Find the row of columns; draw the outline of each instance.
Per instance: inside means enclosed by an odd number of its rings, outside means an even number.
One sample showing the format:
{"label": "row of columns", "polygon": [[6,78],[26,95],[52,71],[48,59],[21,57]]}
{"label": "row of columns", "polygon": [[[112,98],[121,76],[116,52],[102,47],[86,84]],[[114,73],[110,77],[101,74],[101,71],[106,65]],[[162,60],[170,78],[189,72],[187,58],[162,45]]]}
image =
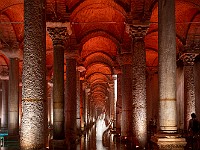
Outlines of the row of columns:
{"label": "row of columns", "polygon": [[[21,149],[39,149],[45,147],[45,125],[46,81],[45,67],[46,67],[45,59],[46,54],[45,39],[46,34],[44,5],[44,1],[34,0],[25,1],[25,28],[24,51],[23,71],[22,82],[22,116],[20,140]],[[122,72],[121,85],[122,104],[121,121],[121,136],[125,138],[129,138],[133,136],[139,141],[142,146],[146,143],[147,124],[146,121],[146,98],[145,87],[146,83],[145,74],[145,56],[143,36],[142,35],[142,40],[134,35],[134,42],[133,57],[129,57],[129,54],[122,54],[122,60],[124,55],[128,55],[126,61],[122,61],[121,68]],[[159,3],[159,20],[160,18],[159,27],[159,63],[160,109],[160,129],[165,132],[176,132],[177,128],[176,121],[176,98],[175,93],[176,89],[175,85],[176,67],[176,48],[174,20],[174,5],[171,5],[171,1],[163,3]],[[54,77],[53,81],[54,85],[53,89],[54,127],[54,138],[58,139],[66,137],[70,139],[66,140],[74,142],[77,128],[75,127],[77,117],[76,112],[76,108],[77,104],[76,99],[76,59],[73,57],[67,57],[66,60],[67,66],[66,75],[68,80],[66,80],[66,101],[65,105],[66,109],[64,113],[64,76],[63,65],[64,60],[63,56],[64,48],[61,43],[66,42],[53,37],[55,33],[51,34],[54,47]],[[8,120],[9,124],[8,128],[10,134],[18,133],[19,128],[18,123],[19,118],[15,118],[18,114],[18,100],[12,100],[9,96],[10,101],[8,104]],[[18,81],[15,76],[19,72],[11,72],[9,81]],[[92,105],[85,101],[86,109],[85,116],[89,121],[88,110]],[[18,97],[16,93],[11,93],[18,90],[12,90],[13,85],[9,85],[9,92],[10,94]],[[12,65],[12,62],[16,64],[15,60],[11,60],[11,66],[19,66],[17,65]],[[63,127],[64,121],[65,116],[65,128]],[[133,74],[138,78],[132,78]],[[140,126],[142,124],[143,127],[140,131]],[[137,58],[142,58],[140,62]],[[14,85],[19,85],[19,82]],[[111,112],[111,117],[114,117]],[[20,70],[16,68],[13,70]],[[35,9],[29,9],[33,7]]]}

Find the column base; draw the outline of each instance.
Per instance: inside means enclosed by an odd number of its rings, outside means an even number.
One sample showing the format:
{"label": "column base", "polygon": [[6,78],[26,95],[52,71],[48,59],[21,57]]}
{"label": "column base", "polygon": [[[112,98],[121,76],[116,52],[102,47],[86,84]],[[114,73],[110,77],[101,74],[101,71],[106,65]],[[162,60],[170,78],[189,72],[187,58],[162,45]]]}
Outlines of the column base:
{"label": "column base", "polygon": [[50,139],[49,145],[49,149],[51,150],[58,149],[62,149],[66,148],[66,142],[63,138],[63,140],[58,140],[52,139],[51,141]]}
{"label": "column base", "polygon": [[184,150],[184,146],[185,147],[187,143],[185,138],[183,138],[178,134],[172,134],[162,133],[158,133],[160,134],[155,134],[155,135],[151,137],[151,141],[153,144],[153,149],[156,150],[172,150],[170,149],[177,150]]}

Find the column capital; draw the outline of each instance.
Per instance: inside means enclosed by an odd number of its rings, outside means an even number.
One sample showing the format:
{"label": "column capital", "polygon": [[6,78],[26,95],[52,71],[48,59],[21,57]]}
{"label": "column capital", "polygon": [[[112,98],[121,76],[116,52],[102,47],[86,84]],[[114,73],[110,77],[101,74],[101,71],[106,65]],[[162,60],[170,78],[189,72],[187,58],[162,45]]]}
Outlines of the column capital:
{"label": "column capital", "polygon": [[132,65],[132,53],[122,53],[124,54],[120,54],[117,58],[120,65],[120,66],[127,65]]}
{"label": "column capital", "polygon": [[181,61],[182,59],[185,66],[193,66],[194,64],[194,63],[196,56],[200,55],[196,53],[183,53],[180,57]]}
{"label": "column capital", "polygon": [[69,37],[69,35],[67,31],[67,27],[47,27],[47,30],[53,42],[53,44],[54,46],[59,45],[63,46],[66,45],[66,42]]}
{"label": "column capital", "polygon": [[140,40],[144,40],[144,38],[146,34],[149,27],[150,26],[146,23],[142,23],[138,24],[137,23],[133,24],[128,24],[126,25],[126,29],[129,34],[133,39],[137,41]]}

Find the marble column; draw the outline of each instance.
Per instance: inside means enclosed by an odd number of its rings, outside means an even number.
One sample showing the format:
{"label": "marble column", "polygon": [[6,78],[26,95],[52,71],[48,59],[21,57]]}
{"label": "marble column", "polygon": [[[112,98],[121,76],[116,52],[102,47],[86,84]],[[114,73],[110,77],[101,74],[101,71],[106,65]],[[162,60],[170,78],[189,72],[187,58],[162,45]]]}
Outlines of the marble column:
{"label": "marble column", "polygon": [[81,128],[81,124],[80,109],[80,91],[81,93],[80,88],[80,71],[79,73],[78,68],[77,66],[76,76],[77,80],[76,78],[77,84],[75,85],[77,85],[76,89],[77,93],[76,95],[77,99],[76,100],[77,104],[75,105],[77,105],[76,116],[77,132],[79,134],[80,134]]}
{"label": "marble column", "polygon": [[77,104],[77,96],[76,98],[77,91],[76,87],[77,83],[76,78],[77,80],[76,71],[76,64],[77,64],[76,60],[76,56],[71,56],[74,54],[70,54],[66,55],[66,82],[65,101],[65,127],[66,141],[68,145],[68,149],[69,148],[73,149],[75,145],[77,130],[76,120]]}
{"label": "marble column", "polygon": [[20,150],[35,149],[40,149],[45,148],[45,139],[46,141],[45,133],[48,131],[45,128],[45,124],[48,124],[45,121],[45,113],[44,107],[45,109],[46,95],[46,37],[46,30],[45,23],[46,25],[45,16],[45,0],[24,0],[24,29],[25,27],[24,36],[23,66],[22,83],[22,119],[20,137]]}
{"label": "marble column", "polygon": [[129,53],[124,53],[119,56],[119,62],[121,67],[122,73],[122,80],[121,84],[122,96],[122,106],[121,131],[121,138],[122,140],[126,140],[131,141],[132,139],[132,128],[133,120],[132,122],[133,116],[132,118],[133,113],[132,108],[132,55]]}
{"label": "marble column", "polygon": [[110,101],[109,99],[110,105],[109,104],[110,108],[110,121],[112,121],[112,125],[111,123],[113,129],[114,121],[114,114],[115,116],[114,112],[115,114],[114,108],[115,110],[114,106],[115,102],[114,104],[114,84],[112,83],[109,84],[109,90],[108,88],[109,93],[109,97]]}
{"label": "marble column", "polygon": [[8,81],[6,80],[2,80],[2,111],[1,126],[3,128],[8,128]]}
{"label": "marble column", "polygon": [[10,58],[9,71],[9,82],[8,99],[8,135],[11,136],[18,136],[19,134],[19,94],[18,96],[19,90],[19,59],[17,58]]}
{"label": "marble column", "polygon": [[159,75],[159,105],[160,103],[159,112],[159,127],[160,133],[152,137],[152,140],[155,144],[155,148],[164,150],[169,149],[176,149],[183,150],[186,143],[185,139],[180,136],[177,132],[177,122],[176,99],[176,42],[175,19],[175,0],[159,0],[158,3],[158,18],[159,22],[158,23],[159,27],[158,36],[158,45],[159,67],[158,71]]}
{"label": "marble column", "polygon": [[116,111],[117,96],[117,75],[113,75],[113,81],[114,79],[113,83],[114,81],[113,87],[114,85],[113,89],[113,93],[114,105],[114,113],[113,124],[113,128],[115,132],[116,130],[116,116],[117,118],[116,114],[117,116]]}
{"label": "marble column", "polygon": [[138,25],[131,25],[130,28],[130,33],[132,37],[133,43],[132,41],[133,46],[132,71],[132,88],[133,108],[133,128],[132,126],[133,132],[134,140],[136,140],[138,145],[136,146],[144,147],[147,143],[147,111],[146,90],[146,53],[144,39],[146,32],[148,28],[148,24],[142,24],[142,23]]}
{"label": "marble column", "polygon": [[175,1],[173,0],[159,0],[159,10],[158,14],[159,20],[159,33],[158,38],[159,44],[158,42],[159,51],[158,49],[159,55],[158,53],[159,59],[159,91],[160,105],[159,120],[160,130],[167,133],[172,132],[176,132],[177,130],[177,126],[176,105],[176,41],[175,20]]}
{"label": "marble column", "polygon": [[67,31],[67,27],[47,27],[47,31],[49,32],[51,38],[52,38],[54,50],[54,54],[53,75],[53,139],[57,140],[61,140],[65,138],[64,129],[64,52],[66,44],[66,41],[69,35],[68,35]]}
{"label": "marble column", "polygon": [[85,114],[85,127],[88,127],[89,123],[89,94],[90,90],[87,86],[85,89],[85,104],[84,102],[85,106],[84,104],[85,110],[84,108],[85,112],[84,110]]}
{"label": "marble column", "polygon": [[184,114],[184,127],[187,131],[189,120],[191,119],[191,115],[192,113],[196,113],[195,106],[195,89],[194,72],[194,65],[195,57],[199,54],[191,53],[184,53],[181,57],[184,63]]}
{"label": "marble column", "polygon": [[122,92],[121,87],[122,75],[121,73],[117,75],[117,95],[116,110],[116,134],[119,135],[121,134],[121,122],[122,108],[122,95],[121,90]]}

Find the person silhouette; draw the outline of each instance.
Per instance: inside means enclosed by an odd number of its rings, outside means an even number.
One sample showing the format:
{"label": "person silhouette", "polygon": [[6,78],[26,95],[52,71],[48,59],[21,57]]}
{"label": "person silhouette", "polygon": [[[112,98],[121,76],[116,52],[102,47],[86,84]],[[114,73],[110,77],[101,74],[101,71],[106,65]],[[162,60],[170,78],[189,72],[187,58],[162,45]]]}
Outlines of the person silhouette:
{"label": "person silhouette", "polygon": [[199,150],[200,145],[199,142],[199,136],[200,124],[195,113],[192,113],[191,115],[191,119],[189,121],[188,131],[189,135],[188,143],[190,146],[188,147],[193,149],[191,150]]}
{"label": "person silhouette", "polygon": [[200,124],[195,113],[192,113],[191,116],[191,120],[190,118],[189,123],[188,130],[191,135],[192,133],[192,136],[194,136],[199,133],[200,125]]}

